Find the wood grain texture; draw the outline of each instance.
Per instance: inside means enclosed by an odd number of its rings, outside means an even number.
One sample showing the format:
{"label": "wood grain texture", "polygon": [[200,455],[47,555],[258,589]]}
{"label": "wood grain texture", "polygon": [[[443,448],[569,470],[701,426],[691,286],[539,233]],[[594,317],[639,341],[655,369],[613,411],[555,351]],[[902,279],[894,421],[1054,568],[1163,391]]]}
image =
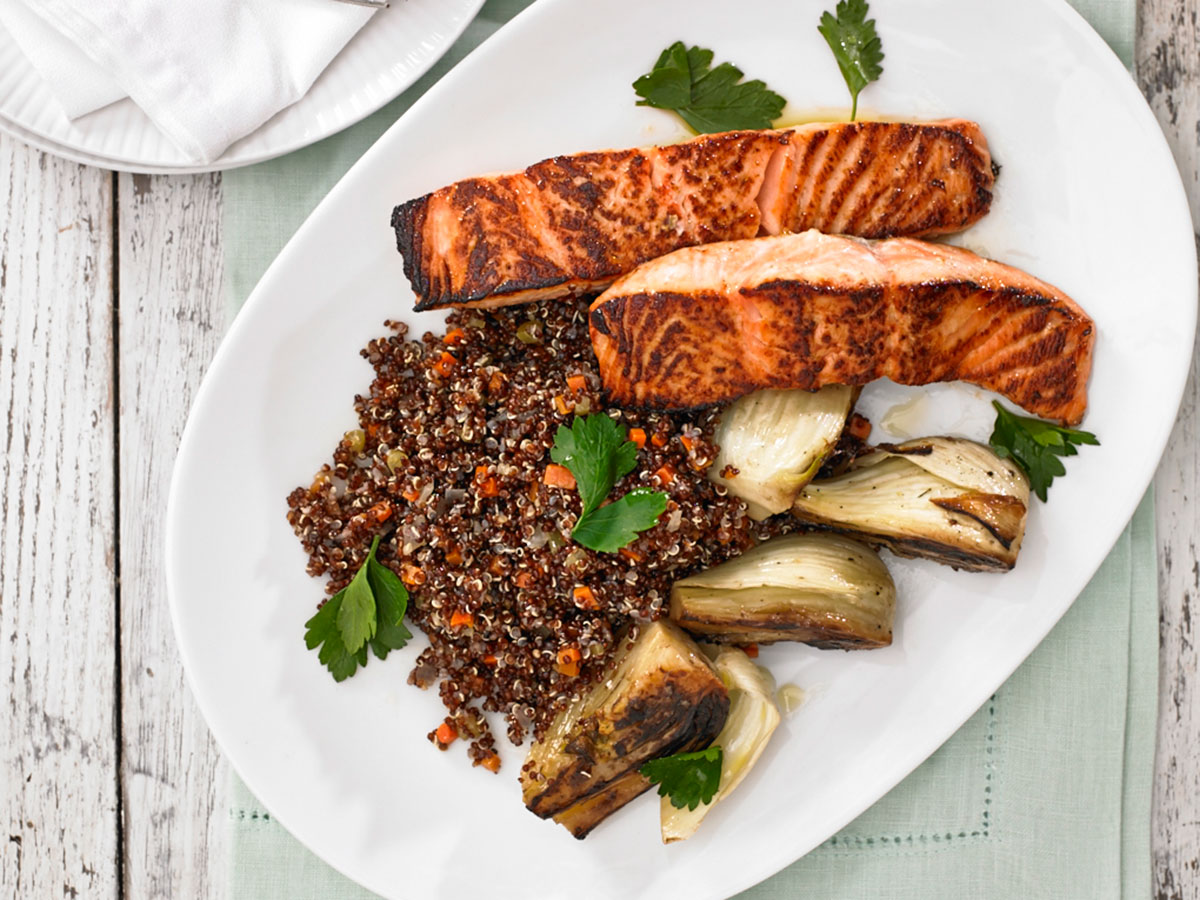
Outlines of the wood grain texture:
{"label": "wood grain texture", "polygon": [[123,782],[127,814],[125,830],[125,899],[196,898],[218,900],[226,895],[226,767],[186,686],[169,616],[163,564],[165,507],[173,462],[191,401],[225,328],[222,318],[222,267],[219,176],[119,176],[118,188],[119,368],[119,438]]}
{"label": "wood grain texture", "polygon": [[[1200,683],[1197,679],[1198,654],[1192,618],[1193,606],[1200,614],[1200,558],[1197,547],[1200,530],[1200,508],[1197,504],[1200,470],[1197,413],[1200,403],[1195,355],[1180,414],[1155,480],[1159,544],[1160,641],[1160,698],[1152,838],[1154,858],[1154,890],[1157,900],[1196,900],[1200,895]],[[1137,80],[1168,138],[1188,194],[1194,223],[1200,220],[1200,0],[1141,0],[1139,10],[1136,62]]]}
{"label": "wood grain texture", "polygon": [[120,878],[115,686],[115,564],[112,270],[111,261],[112,176],[108,173],[55,159],[0,135],[0,476],[0,680],[6,686],[0,702],[0,897],[112,897],[118,893]]}

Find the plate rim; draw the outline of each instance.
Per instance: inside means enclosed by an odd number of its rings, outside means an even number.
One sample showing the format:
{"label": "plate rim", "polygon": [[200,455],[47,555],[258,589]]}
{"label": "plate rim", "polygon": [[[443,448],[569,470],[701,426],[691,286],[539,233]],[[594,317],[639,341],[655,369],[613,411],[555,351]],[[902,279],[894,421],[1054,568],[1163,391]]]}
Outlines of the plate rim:
{"label": "plate rim", "polygon": [[[1192,231],[1192,218],[1180,174],[1162,129],[1125,65],[1085,18],[1065,1],[1040,5],[1083,39],[1102,60],[1106,76],[1120,73],[1125,83],[1120,86],[1132,110],[1155,147],[1154,167],[1169,166],[1175,212],[1164,209],[1162,218],[1169,232],[1186,225]],[[195,396],[180,443],[172,475],[167,509],[165,566],[172,623],[184,665],[185,678],[207,724],[207,703],[193,678],[190,654],[180,629],[179,596],[173,559],[178,551],[176,522],[181,464],[194,437],[195,412],[206,399],[210,373],[221,363],[248,318],[238,315],[226,333]],[[931,729],[910,744],[901,764],[892,768],[881,791],[863,793],[861,802],[845,804],[838,815],[827,817],[828,832],[822,840],[839,831],[886,795],[962,727],[978,707],[973,703],[959,715],[943,717],[941,728]],[[300,244],[331,198],[335,198],[359,169],[385,151],[390,134],[415,112],[439,100],[449,79],[444,79],[419,98],[355,163],[316,206],[266,270],[244,304],[243,311],[269,290],[293,244]],[[1187,382],[1190,360],[1182,361],[1164,406],[1174,413],[1163,420],[1146,445],[1149,450],[1136,480],[1144,486],[1124,517],[1126,525],[1119,529],[1087,576],[1089,581],[1113,548],[1149,486],[1174,427]],[[797,851],[785,841],[763,851],[756,866],[751,860],[744,871],[750,874],[736,881],[738,891],[757,884],[814,850],[821,841]],[[1046,626],[1029,632],[1020,654],[1013,654],[983,697],[983,702],[1012,676],[1079,598],[1077,593]],[[572,4],[583,5],[587,0],[543,0],[524,9],[479,47],[495,39],[505,40],[510,30],[546,10]],[[324,855],[316,845],[281,819],[280,824],[313,854],[356,883],[355,875]],[[1189,282],[1186,330],[1195,339],[1200,282],[1195,277]],[[470,77],[478,55],[478,47],[455,66],[453,81]],[[210,729],[234,771],[254,791],[223,737]],[[258,801],[275,815],[270,803],[260,797]]]}

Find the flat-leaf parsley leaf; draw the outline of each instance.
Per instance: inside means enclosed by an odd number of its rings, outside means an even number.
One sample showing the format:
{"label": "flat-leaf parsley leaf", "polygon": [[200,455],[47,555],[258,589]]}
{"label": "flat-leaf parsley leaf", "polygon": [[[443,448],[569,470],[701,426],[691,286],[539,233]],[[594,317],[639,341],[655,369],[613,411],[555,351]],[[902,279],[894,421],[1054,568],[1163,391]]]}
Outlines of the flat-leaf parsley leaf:
{"label": "flat-leaf parsley leaf", "polygon": [[698,47],[688,48],[681,40],[662,51],[651,72],[636,79],[632,87],[641,98],[639,105],[671,110],[678,114],[692,130],[699,134],[745,129],[769,128],[782,113],[786,101],[759,80],[742,81],[743,71],[726,61],[712,69],[713,51]]}
{"label": "flat-leaf parsley leaf", "polygon": [[992,449],[1001,457],[1012,458],[1029,477],[1032,489],[1044,503],[1047,498],[1047,489],[1056,477],[1065,475],[1066,471],[1060,457],[1077,455],[1077,445],[1099,445],[1098,439],[1090,432],[1062,427],[1040,419],[1018,415],[1009,411],[998,402],[992,401],[997,413],[994,429],[989,439]]}
{"label": "flat-leaf parsley leaf", "polygon": [[851,122],[856,118],[858,95],[868,84],[879,78],[883,70],[881,64],[884,57],[881,41],[876,32],[875,19],[866,19],[870,9],[867,0],[841,0],[836,4],[835,14],[823,12],[818,29],[832,51],[852,97]]}
{"label": "flat-leaf parsley leaf", "polygon": [[615,552],[635,539],[638,533],[654,526],[666,508],[667,496],[661,492],[638,489],[605,506],[600,506],[619,479],[634,469],[638,446],[628,439],[626,429],[604,414],[596,413],[583,418],[577,416],[570,427],[559,425],[550,455],[554,461],[566,467],[575,478],[582,505],[581,514],[572,532],[573,539],[583,546],[603,552]]}
{"label": "flat-leaf parsley leaf", "polygon": [[407,608],[408,594],[402,582],[392,571],[374,559],[380,537],[375,536],[366,559],[348,586],[329,599],[306,624],[305,643],[309,650],[320,648],[317,659],[329,670],[335,681],[340,682],[353,675],[358,668],[366,665],[368,645],[378,658],[385,659],[390,651],[403,647],[412,636],[402,621]]}
{"label": "flat-leaf parsley leaf", "polygon": [[639,772],[650,781],[659,785],[658,794],[667,797],[675,808],[694,810],[701,804],[710,804],[720,786],[723,752],[719,746],[713,746],[703,750],[679,754],[649,761],[640,767]]}

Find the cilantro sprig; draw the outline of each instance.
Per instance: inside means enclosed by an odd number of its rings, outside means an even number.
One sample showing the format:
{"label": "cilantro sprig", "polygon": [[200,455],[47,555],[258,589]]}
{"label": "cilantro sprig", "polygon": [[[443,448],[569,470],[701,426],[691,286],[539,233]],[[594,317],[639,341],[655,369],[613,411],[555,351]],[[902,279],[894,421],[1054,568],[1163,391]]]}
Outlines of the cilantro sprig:
{"label": "cilantro sprig", "polygon": [[703,750],[679,754],[649,761],[639,768],[640,773],[650,781],[659,785],[658,794],[667,797],[675,808],[694,810],[701,804],[711,803],[720,786],[723,752],[720,746],[713,746]]}
{"label": "cilantro sprig", "polygon": [[1047,490],[1055,478],[1067,474],[1060,457],[1077,455],[1077,445],[1099,445],[1098,439],[1090,432],[1062,427],[1040,419],[1017,415],[1007,410],[998,401],[993,401],[997,416],[989,443],[998,456],[1012,458],[1029,477],[1031,488],[1044,503],[1047,498]]}
{"label": "cilantro sprig", "polygon": [[743,72],[727,61],[712,68],[713,51],[695,46],[689,48],[681,41],[677,41],[662,52],[651,71],[633,82],[634,91],[642,98],[637,104],[675,111],[693,131],[699,134],[745,129],[768,128],[781,115],[786,102],[784,98],[772,91],[760,80],[742,81]]}
{"label": "cilantro sprig", "polygon": [[368,661],[368,646],[380,660],[385,659],[390,651],[402,648],[413,637],[402,621],[407,607],[408,593],[400,579],[387,567],[377,561],[375,555],[380,538],[377,534],[372,543],[366,559],[350,583],[326,602],[306,624],[305,643],[309,650],[320,648],[318,655],[319,661],[328,668],[335,681],[340,682],[351,676]]}
{"label": "cilantro sprig", "polygon": [[852,97],[851,122],[856,118],[858,95],[867,85],[880,77],[883,70],[881,64],[884,58],[881,41],[876,32],[875,19],[866,19],[870,9],[867,0],[840,0],[836,6],[834,15],[827,11],[821,17],[818,30],[829,45]]}
{"label": "cilantro sprig", "polygon": [[638,446],[627,438],[626,429],[604,414],[596,413],[583,418],[576,416],[570,428],[562,424],[556,432],[550,458],[569,469],[575,479],[582,505],[581,514],[572,532],[573,539],[584,547],[603,552],[615,552],[633,541],[638,533],[654,526],[667,507],[666,493],[637,488],[612,503],[600,506],[619,479],[634,469]]}

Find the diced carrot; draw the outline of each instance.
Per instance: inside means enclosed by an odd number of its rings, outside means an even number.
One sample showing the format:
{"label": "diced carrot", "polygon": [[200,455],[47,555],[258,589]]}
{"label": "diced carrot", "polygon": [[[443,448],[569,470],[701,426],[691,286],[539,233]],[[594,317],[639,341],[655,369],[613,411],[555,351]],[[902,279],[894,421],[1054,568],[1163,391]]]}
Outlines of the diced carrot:
{"label": "diced carrot", "polygon": [[527,571],[521,571],[515,576],[514,580],[519,588],[526,589],[533,583],[533,574]]}
{"label": "diced carrot", "polygon": [[426,582],[426,575],[420,567],[407,563],[402,566],[401,579],[404,583],[410,586],[417,586]]}
{"label": "diced carrot", "polygon": [[574,489],[576,486],[576,480],[570,470],[564,466],[552,463],[547,465],[544,476],[543,482],[548,485],[568,489]]}
{"label": "diced carrot", "polygon": [[435,737],[438,742],[443,745],[447,745],[453,742],[458,736],[457,729],[450,723],[445,721],[439,725],[435,732]]}
{"label": "diced carrot", "polygon": [[558,651],[556,658],[555,670],[568,677],[577,677],[579,673],[579,663],[581,659],[581,651],[576,647],[566,647]]}
{"label": "diced carrot", "polygon": [[499,756],[494,752],[475,763],[484,767],[493,773],[498,773],[500,769],[501,763]]}
{"label": "diced carrot", "polygon": [[393,510],[391,504],[386,501],[381,501],[371,507],[368,511],[368,515],[374,519],[377,523],[382,523],[391,517]]}
{"label": "diced carrot", "polygon": [[503,557],[499,555],[495,555],[491,559],[487,570],[494,576],[499,576],[504,575],[507,567]]}
{"label": "diced carrot", "polygon": [[586,386],[586,379],[584,375],[580,374],[574,374],[567,377],[567,384],[569,389],[577,393],[583,391]]}
{"label": "diced carrot", "polygon": [[660,448],[665,446],[669,440],[660,433],[656,433],[650,438],[653,445]]}
{"label": "diced carrot", "polygon": [[501,371],[496,371],[490,376],[488,384],[488,393],[493,399],[499,397],[502,393],[505,386],[506,377]]}
{"label": "diced carrot", "polygon": [[854,438],[865,441],[870,435],[872,428],[870,421],[858,413],[856,413],[851,416],[847,429]]}
{"label": "diced carrot", "polygon": [[676,476],[676,470],[668,463],[660,467],[654,474],[664,486],[669,485],[673,482]]}
{"label": "diced carrot", "polygon": [[681,441],[685,449],[688,453],[692,452],[695,442],[689,435],[681,435]]}
{"label": "diced carrot", "polygon": [[408,488],[402,492],[402,496],[409,502],[416,502],[420,496],[420,492],[414,488]]}
{"label": "diced carrot", "polygon": [[643,554],[628,547],[618,549],[619,554],[624,557],[636,563],[642,562],[645,558]]}
{"label": "diced carrot", "polygon": [[581,585],[573,589],[573,598],[576,606],[584,609],[593,610],[600,608],[595,596],[591,588],[585,585]]}
{"label": "diced carrot", "polygon": [[553,404],[558,412],[563,415],[569,414],[571,408],[567,403],[565,398],[561,395],[556,395],[553,399]]}
{"label": "diced carrot", "polygon": [[462,342],[467,337],[462,328],[454,328],[445,335],[442,342],[452,346]]}
{"label": "diced carrot", "polygon": [[498,661],[495,655],[488,654],[483,657],[483,661],[485,665],[491,666],[495,666]]}
{"label": "diced carrot", "polygon": [[431,367],[443,377],[449,377],[458,362],[457,358],[452,354],[444,351],[437,362]]}
{"label": "diced carrot", "polygon": [[645,430],[641,428],[631,428],[628,433],[628,438],[636,444],[639,450],[644,448],[646,443],[647,438]]}
{"label": "diced carrot", "polygon": [[753,658],[757,658],[759,654],[759,648],[756,643],[752,643],[741,646],[748,657]]}
{"label": "diced carrot", "polygon": [[454,628],[467,627],[473,627],[474,623],[473,617],[471,614],[461,610],[456,610],[451,615],[449,623],[450,627]]}
{"label": "diced carrot", "polygon": [[454,545],[447,550],[444,555],[445,561],[449,564],[457,566],[463,563],[464,558],[460,546]]}
{"label": "diced carrot", "polygon": [[476,467],[474,477],[476,484],[476,492],[478,496],[485,497],[496,497],[500,492],[500,485],[497,479],[489,474],[486,464]]}
{"label": "diced carrot", "polygon": [[365,431],[367,435],[372,438],[375,438],[382,427],[380,423],[376,422],[371,422],[366,426]]}

